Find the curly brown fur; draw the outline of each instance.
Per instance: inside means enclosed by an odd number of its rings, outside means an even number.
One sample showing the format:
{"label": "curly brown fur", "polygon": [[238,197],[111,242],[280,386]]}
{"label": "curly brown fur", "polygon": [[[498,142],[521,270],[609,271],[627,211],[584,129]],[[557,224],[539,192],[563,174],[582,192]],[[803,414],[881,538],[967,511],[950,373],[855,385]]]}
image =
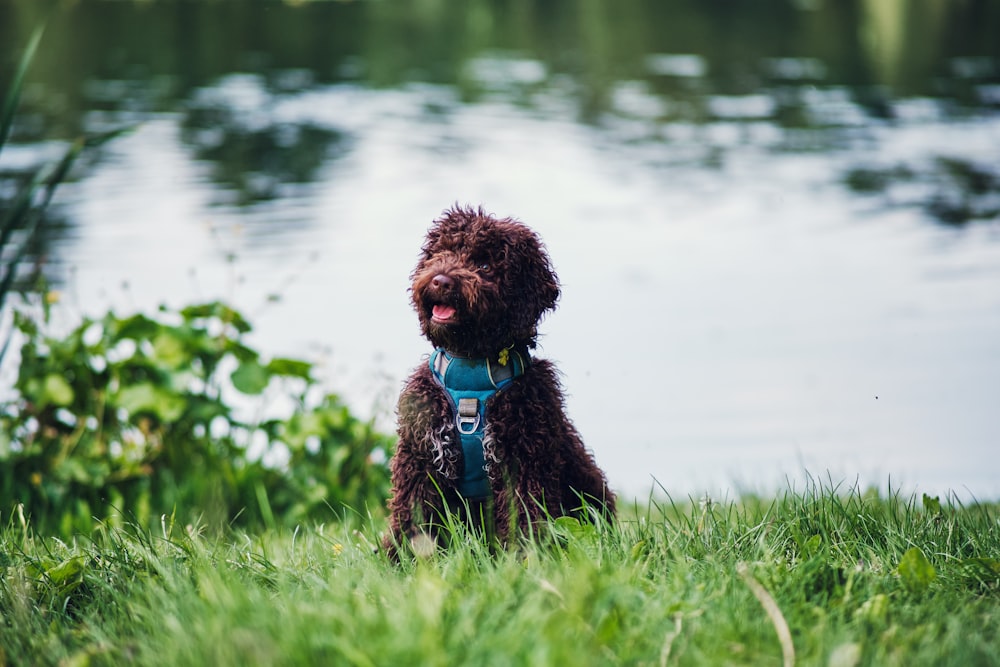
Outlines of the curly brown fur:
{"label": "curly brown fur", "polygon": [[[524,374],[486,402],[488,418],[483,445],[492,497],[471,507],[459,494],[456,481],[462,468],[462,451],[449,400],[425,362],[407,380],[398,403],[398,443],[391,465],[393,491],[388,505],[390,528],[384,547],[394,556],[402,543],[423,532],[440,543],[446,516],[451,513],[476,526],[481,522],[466,518],[486,511],[489,528],[501,543],[508,543],[517,532],[526,534],[547,517],[570,515],[587,518],[587,505],[609,520],[615,515],[615,499],[600,468],[567,417],[561,388],[554,366],[546,360],[532,359]],[[526,225],[509,218],[498,219],[480,210],[455,206],[433,223],[412,276],[411,298],[424,336],[434,345],[460,357],[497,359],[502,350],[535,348],[539,318],[555,307],[559,294],[559,282],[539,238]]]}

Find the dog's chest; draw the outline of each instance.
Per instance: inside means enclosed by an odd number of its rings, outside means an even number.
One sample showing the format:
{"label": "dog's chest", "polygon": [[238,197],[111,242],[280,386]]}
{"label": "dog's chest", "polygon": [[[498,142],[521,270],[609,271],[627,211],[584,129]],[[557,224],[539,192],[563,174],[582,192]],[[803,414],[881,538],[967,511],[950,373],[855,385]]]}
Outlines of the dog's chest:
{"label": "dog's chest", "polygon": [[439,348],[430,358],[429,365],[435,379],[445,392],[451,408],[456,430],[460,438],[463,457],[463,467],[460,475],[456,481],[459,493],[464,497],[471,499],[486,498],[491,492],[486,470],[487,453],[484,446],[484,439],[488,419],[487,404],[490,398],[507,387],[517,377],[524,373],[526,357],[517,352],[505,355],[504,364],[485,359],[471,359],[455,356]]}

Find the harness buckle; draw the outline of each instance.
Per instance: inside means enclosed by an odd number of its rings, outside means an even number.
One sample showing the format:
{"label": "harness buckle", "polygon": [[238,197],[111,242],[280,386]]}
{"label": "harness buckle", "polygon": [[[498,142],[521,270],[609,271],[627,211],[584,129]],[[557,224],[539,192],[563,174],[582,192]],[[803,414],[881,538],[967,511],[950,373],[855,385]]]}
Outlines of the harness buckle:
{"label": "harness buckle", "polygon": [[458,413],[456,417],[456,424],[460,434],[465,435],[470,435],[475,433],[479,428],[481,421],[481,415],[479,409],[479,400],[473,397],[471,398],[460,398],[458,404]]}

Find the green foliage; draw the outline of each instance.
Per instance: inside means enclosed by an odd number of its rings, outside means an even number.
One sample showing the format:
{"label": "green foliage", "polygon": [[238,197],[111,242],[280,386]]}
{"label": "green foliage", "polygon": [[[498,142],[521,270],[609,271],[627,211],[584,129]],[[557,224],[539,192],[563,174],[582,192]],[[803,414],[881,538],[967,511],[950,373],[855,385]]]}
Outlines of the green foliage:
{"label": "green foliage", "polygon": [[15,73],[11,81],[3,103],[0,107],[0,150],[6,143],[20,99],[20,94],[27,71],[40,42],[44,28],[38,27],[32,34],[19,62]]}
{"label": "green foliage", "polygon": [[[540,527],[536,539],[499,552],[457,523],[448,549],[396,565],[371,549],[383,527],[382,520],[356,528],[340,524],[288,531],[230,532],[216,536],[166,523],[153,532],[130,525],[103,527],[70,543],[37,537],[21,516],[6,517],[0,530],[0,657],[11,664],[64,665],[596,665],[778,665],[784,654],[775,628],[784,621],[797,665],[837,666],[888,665],[1000,665],[1000,601],[996,590],[974,585],[965,573],[974,558],[983,572],[993,569],[989,554],[1000,553],[996,505],[964,507],[943,501],[940,522],[926,521],[918,501],[868,494],[807,491],[773,499],[643,506],[614,525],[583,525],[565,517]],[[917,595],[901,581],[910,548],[918,548],[938,572],[933,584]],[[805,516],[836,531],[803,535],[797,529]],[[900,520],[910,527],[911,546],[893,538]],[[852,522],[851,511],[869,518]]]}
{"label": "green foliage", "polygon": [[[16,312],[14,322],[24,340],[16,389],[20,396],[0,408],[0,512],[21,503],[37,528],[66,535],[76,530],[88,533],[96,521],[118,521],[123,516],[145,525],[184,507],[213,526],[232,522],[246,526],[296,523],[309,519],[329,519],[347,508],[381,508],[388,490],[387,460],[392,441],[352,415],[335,394],[322,395],[313,378],[311,363],[293,359],[264,359],[243,340],[252,327],[240,313],[220,302],[190,306],[177,312],[161,310],[155,318],[141,314],[119,317],[110,312],[99,320],[86,319],[64,337],[49,337],[32,317]],[[287,415],[250,421],[240,415],[259,412],[277,401],[291,405]],[[287,457],[287,465],[267,465],[270,456]]]}
{"label": "green foliage", "polygon": [[903,555],[897,568],[900,577],[905,588],[912,592],[923,592],[933,583],[937,576],[935,569],[928,560],[920,548],[911,546]]}
{"label": "green foliage", "polygon": [[[0,316],[13,288],[18,265],[28,248],[31,237],[35,234],[44,206],[33,206],[34,193],[41,183],[41,178],[38,176],[16,194],[13,207],[8,211],[0,211],[0,278]],[[39,27],[32,35],[23,53],[16,71],[7,89],[0,111],[0,153],[6,145],[20,99],[24,78],[44,31]],[[10,333],[0,338],[0,363],[5,357],[11,338]],[[24,238],[19,244],[14,241],[16,231],[22,231]],[[51,193],[58,181],[50,181],[51,185],[47,191]]]}
{"label": "green foliage", "polygon": [[931,514],[938,515],[942,514],[942,508],[940,500],[937,496],[933,497],[923,494],[922,497],[922,503],[924,510]]}

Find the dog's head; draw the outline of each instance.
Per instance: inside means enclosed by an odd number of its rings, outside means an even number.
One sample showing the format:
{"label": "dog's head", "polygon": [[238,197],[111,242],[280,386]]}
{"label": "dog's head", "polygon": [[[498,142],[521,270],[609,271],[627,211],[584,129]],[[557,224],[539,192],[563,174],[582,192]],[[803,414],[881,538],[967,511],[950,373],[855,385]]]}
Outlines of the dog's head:
{"label": "dog's head", "polygon": [[455,206],[434,222],[423,245],[420,259],[412,275],[411,300],[417,312],[424,336],[435,345],[464,356],[481,357],[492,355],[511,345],[535,346],[537,324],[543,313],[554,308],[559,295],[558,279],[541,242],[535,233],[523,224],[510,218],[498,219],[480,210]]}

